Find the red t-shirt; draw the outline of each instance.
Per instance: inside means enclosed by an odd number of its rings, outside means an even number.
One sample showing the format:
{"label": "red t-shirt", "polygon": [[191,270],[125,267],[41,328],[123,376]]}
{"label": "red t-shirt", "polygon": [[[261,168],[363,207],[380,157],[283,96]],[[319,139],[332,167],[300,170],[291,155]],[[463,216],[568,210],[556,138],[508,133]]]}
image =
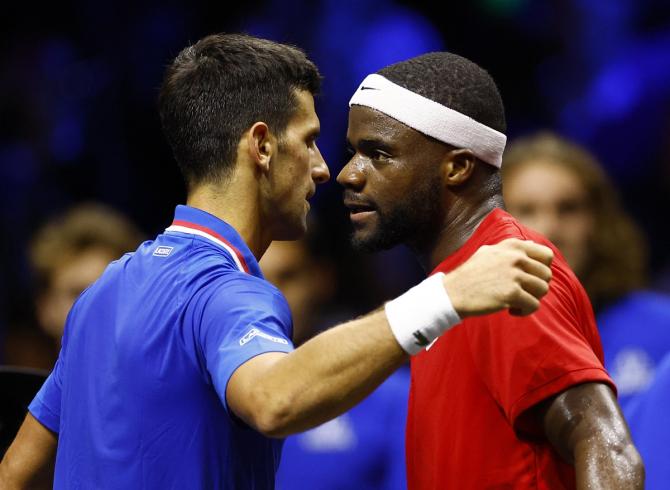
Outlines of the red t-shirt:
{"label": "red t-shirt", "polygon": [[575,489],[574,469],[559,457],[543,435],[539,421],[522,414],[536,404],[577,384],[587,382],[603,382],[615,389],[613,382],[603,367],[603,354],[591,305],[584,290],[560,253],[542,236],[524,227],[502,209],[496,209],[486,217],[468,241],[456,252],[444,260],[434,271],[450,272],[471,256],[482,245],[493,244],[512,237],[532,240],[550,246],[555,252],[549,293],[542,300],[538,311],[527,317],[513,317],[507,311],[480,317],[468,318],[438,339],[431,347],[411,359],[411,384],[407,430],[408,481],[410,490],[479,489]]}

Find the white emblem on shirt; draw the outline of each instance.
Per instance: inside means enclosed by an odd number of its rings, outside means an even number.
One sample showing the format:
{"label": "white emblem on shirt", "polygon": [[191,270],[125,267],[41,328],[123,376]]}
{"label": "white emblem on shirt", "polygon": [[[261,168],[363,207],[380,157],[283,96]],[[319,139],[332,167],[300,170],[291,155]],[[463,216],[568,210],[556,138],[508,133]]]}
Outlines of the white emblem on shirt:
{"label": "white emblem on shirt", "polygon": [[299,444],[306,450],[313,452],[338,452],[348,450],[356,446],[357,442],[356,434],[348,415],[344,414],[298,436]]}
{"label": "white emblem on shirt", "polygon": [[159,246],[154,250],[153,255],[156,256],[161,257],[165,257],[169,256],[173,249],[173,247],[163,246]]}
{"label": "white emblem on shirt", "polygon": [[644,390],[651,382],[653,378],[655,369],[654,362],[644,350],[637,348],[627,348],[618,352],[615,357],[612,366],[611,373],[617,387],[620,395],[630,395]]}
{"label": "white emblem on shirt", "polygon": [[247,332],[239,341],[240,346],[243,346],[257,336],[269,340],[273,342],[279,343],[287,345],[288,341],[282,338],[269,335],[265,333],[254,327]]}

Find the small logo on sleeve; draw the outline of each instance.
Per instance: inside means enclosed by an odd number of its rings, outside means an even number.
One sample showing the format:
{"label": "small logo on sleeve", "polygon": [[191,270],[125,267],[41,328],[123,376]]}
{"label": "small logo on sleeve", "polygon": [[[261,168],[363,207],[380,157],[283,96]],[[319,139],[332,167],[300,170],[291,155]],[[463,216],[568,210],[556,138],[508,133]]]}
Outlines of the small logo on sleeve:
{"label": "small logo on sleeve", "polygon": [[417,330],[412,334],[415,339],[415,344],[422,347],[429,346],[430,342],[420,330]]}
{"label": "small logo on sleeve", "polygon": [[153,251],[153,256],[162,257],[166,257],[170,255],[173,249],[173,247],[163,246],[159,246]]}
{"label": "small logo on sleeve", "polygon": [[265,333],[254,327],[247,332],[239,341],[240,346],[243,346],[257,336],[268,340],[274,342],[282,344],[288,345],[288,341],[282,338],[269,335]]}

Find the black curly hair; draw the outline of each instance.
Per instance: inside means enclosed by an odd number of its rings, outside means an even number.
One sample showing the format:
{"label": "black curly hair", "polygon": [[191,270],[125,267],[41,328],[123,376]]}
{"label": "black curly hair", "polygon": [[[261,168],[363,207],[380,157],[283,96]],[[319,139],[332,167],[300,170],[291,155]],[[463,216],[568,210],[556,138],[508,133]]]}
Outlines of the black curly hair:
{"label": "black curly hair", "polygon": [[479,122],[504,134],[506,127],[504,108],[500,93],[492,77],[482,68],[470,60],[449,52],[432,52],[390,65],[378,71],[378,74],[405,88],[468,116]]}

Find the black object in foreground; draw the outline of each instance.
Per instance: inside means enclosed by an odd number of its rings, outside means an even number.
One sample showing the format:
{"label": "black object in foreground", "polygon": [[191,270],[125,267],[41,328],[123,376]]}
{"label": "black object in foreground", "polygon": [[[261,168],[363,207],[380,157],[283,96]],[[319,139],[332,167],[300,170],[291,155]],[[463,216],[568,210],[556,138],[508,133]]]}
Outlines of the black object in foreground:
{"label": "black object in foreground", "polygon": [[0,366],[0,457],[5,453],[15,436],[27,412],[27,408],[49,373],[43,370],[10,366]]}

